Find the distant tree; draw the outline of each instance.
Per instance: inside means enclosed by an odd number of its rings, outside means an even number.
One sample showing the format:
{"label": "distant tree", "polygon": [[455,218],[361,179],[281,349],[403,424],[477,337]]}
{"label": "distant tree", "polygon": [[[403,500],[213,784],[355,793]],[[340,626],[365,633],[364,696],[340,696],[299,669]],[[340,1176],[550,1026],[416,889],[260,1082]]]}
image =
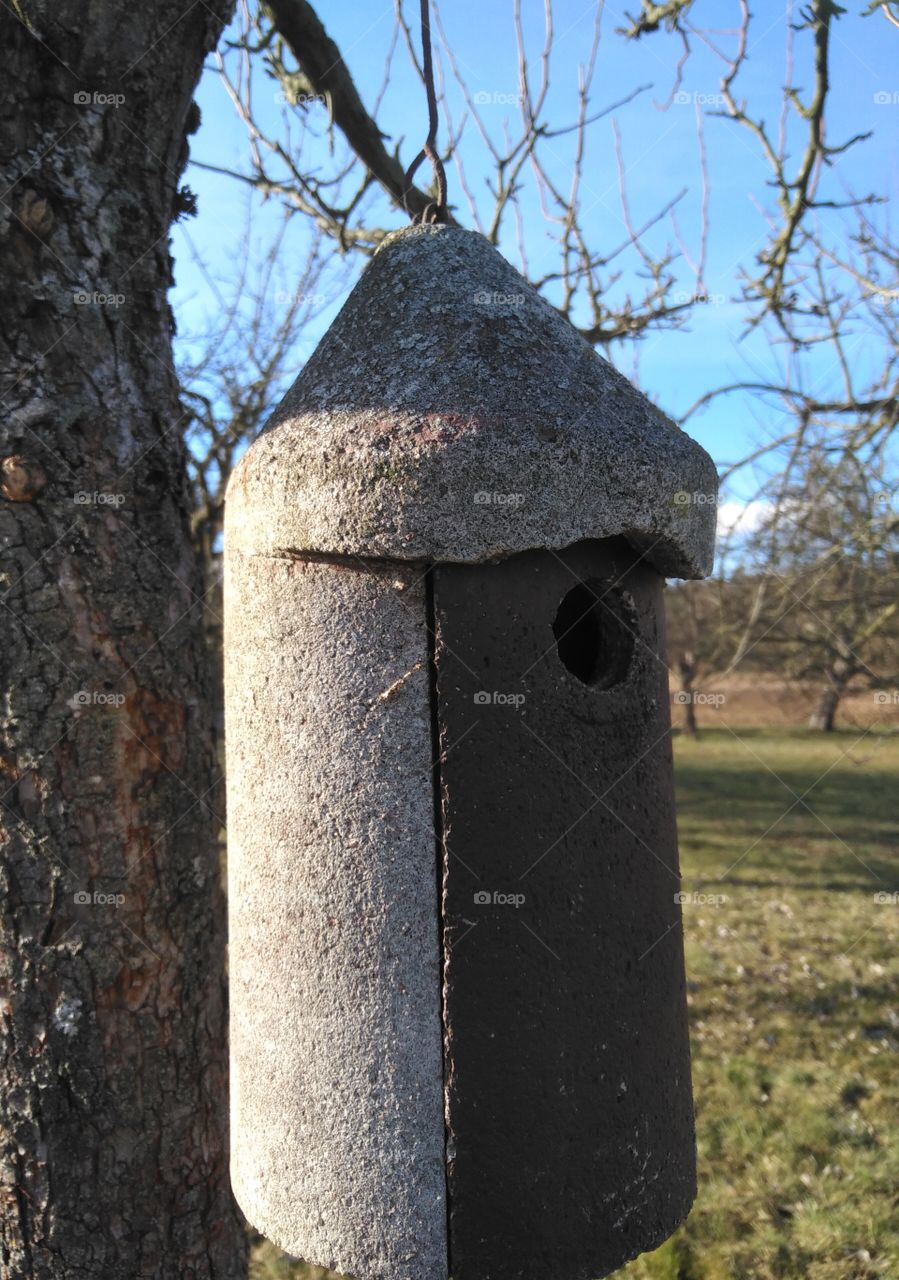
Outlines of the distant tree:
{"label": "distant tree", "polygon": [[674,697],[675,705],[683,705],[684,730],[695,737],[699,727],[697,707],[717,692],[709,688],[709,681],[729,674],[739,663],[747,618],[751,617],[758,586],[755,578],[738,569],[727,577],[723,575],[703,582],[680,582],[669,587],[666,593],[666,623],[670,672],[680,687]]}
{"label": "distant tree", "polygon": [[759,652],[768,654],[791,678],[818,681],[821,690],[809,722],[811,728],[832,731],[841,699],[852,683],[873,688],[895,683],[899,674],[899,519],[894,502],[895,487],[882,471],[867,471],[851,451],[834,460],[828,447],[820,443],[808,448],[802,469],[784,490],[754,539],[753,555],[765,572],[766,600],[755,626],[752,643]]}

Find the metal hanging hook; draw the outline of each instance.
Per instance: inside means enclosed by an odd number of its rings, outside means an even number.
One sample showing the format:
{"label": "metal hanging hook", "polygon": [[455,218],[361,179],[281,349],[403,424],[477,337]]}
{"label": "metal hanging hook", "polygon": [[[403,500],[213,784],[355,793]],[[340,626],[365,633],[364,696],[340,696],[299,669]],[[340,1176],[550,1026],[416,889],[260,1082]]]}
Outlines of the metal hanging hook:
{"label": "metal hanging hook", "polygon": [[[444,166],[436,150],[436,138],[438,126],[438,112],[434,80],[429,7],[429,0],[420,0],[423,59],[423,74],[428,104],[429,128],[425,143],[405,174],[405,186],[402,204],[414,223],[445,223],[448,219],[446,199],[447,187]],[[437,200],[429,202],[421,212],[413,215],[408,206],[408,196],[416,170],[425,158],[431,160],[437,189]]]}

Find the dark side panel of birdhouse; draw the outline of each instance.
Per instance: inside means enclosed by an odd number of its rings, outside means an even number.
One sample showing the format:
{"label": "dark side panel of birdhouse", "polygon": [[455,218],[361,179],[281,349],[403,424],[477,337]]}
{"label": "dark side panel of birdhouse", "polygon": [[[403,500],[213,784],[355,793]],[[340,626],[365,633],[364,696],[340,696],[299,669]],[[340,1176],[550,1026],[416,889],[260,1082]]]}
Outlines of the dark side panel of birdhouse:
{"label": "dark side panel of birdhouse", "polygon": [[455,1280],[592,1280],[662,1241],[684,1217],[695,1193],[694,1150],[666,667],[663,662],[662,579],[623,540],[581,543],[563,552],[529,551],[495,565],[440,565],[431,572],[440,761],[440,821],[444,843],[443,930],[445,966],[444,1017],[447,1099],[450,1272]]}

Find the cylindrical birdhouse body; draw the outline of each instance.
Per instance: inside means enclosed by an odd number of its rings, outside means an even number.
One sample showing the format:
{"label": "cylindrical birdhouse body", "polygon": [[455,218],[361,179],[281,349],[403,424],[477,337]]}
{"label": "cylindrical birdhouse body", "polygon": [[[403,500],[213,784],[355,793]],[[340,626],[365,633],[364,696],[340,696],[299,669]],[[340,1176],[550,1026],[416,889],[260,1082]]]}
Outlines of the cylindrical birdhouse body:
{"label": "cylindrical birdhouse body", "polygon": [[453,1144],[448,1169],[452,1275],[466,1277],[568,1277],[595,1280],[636,1252],[662,1242],[686,1215],[695,1191],[692,1114],[670,741],[660,576],[622,540],[582,542],[562,552],[528,551],[493,566],[443,566],[435,570],[437,706],[444,757],[441,764],[442,827],[447,841],[443,901],[447,1125]]}
{"label": "cylindrical birdhouse body", "polygon": [[661,590],[664,572],[696,577],[708,566],[715,480],[711,461],[576,335],[477,234],[425,226],[388,240],[232,482],[226,522],[226,649],[232,1046],[232,1182],[247,1218],[285,1250],[362,1280],[591,1280],[661,1242],[687,1213],[694,1190],[693,1137]]}
{"label": "cylindrical birdhouse body", "polygon": [[443,1276],[446,1254],[439,943],[424,582],[417,567],[238,556],[229,558],[228,727],[232,1127],[232,1180],[239,1202],[258,1229],[291,1251],[335,1268],[372,1275]]}

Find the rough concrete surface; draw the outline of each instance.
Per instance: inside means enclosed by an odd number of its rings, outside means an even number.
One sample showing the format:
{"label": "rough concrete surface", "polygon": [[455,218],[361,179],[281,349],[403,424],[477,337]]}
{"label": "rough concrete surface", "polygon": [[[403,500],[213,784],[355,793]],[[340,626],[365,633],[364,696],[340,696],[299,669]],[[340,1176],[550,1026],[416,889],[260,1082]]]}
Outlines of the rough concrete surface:
{"label": "rough concrete surface", "polygon": [[339,565],[244,557],[232,539],[225,572],[232,1100],[232,1184],[241,1207],[254,1226],[287,1251],[360,1280],[444,1280],[446,1276],[446,1223],[438,921],[424,584],[414,566]]}
{"label": "rough concrete surface", "polygon": [[712,460],[608,363],[525,281],[483,236],[456,226],[412,227],[387,238],[264,432],[238,464],[228,492],[231,524],[246,551],[305,551],[439,561],[487,561],[530,548],[562,548],[582,539],[622,534],[664,574],[701,577],[710,569],[715,523],[717,478]]}
{"label": "rough concrete surface", "polygon": [[[499,1280],[589,1280],[662,1240],[687,1212],[693,1193],[694,1161],[671,770],[659,575],[700,576],[711,566],[717,483],[712,460],[582,340],[480,235],[453,227],[420,227],[395,234],[381,248],[298,380],[232,475],[226,510],[226,708],[228,765],[233,1187],[249,1220],[284,1250],[361,1280],[447,1280]],[[622,578],[609,598],[638,637],[631,648],[598,613],[592,641],[562,642],[552,631],[558,605],[571,587]],[[431,712],[440,721],[442,820],[435,822]],[[437,703],[430,705],[429,606],[438,622]],[[526,906],[475,903],[476,889],[526,895]],[[447,846],[442,920],[438,898],[438,840]],[[476,693],[524,694],[525,702],[474,702]],[[444,1049],[450,1146],[445,1152]]]}
{"label": "rough concrete surface", "polygon": [[[495,566],[440,566],[434,572],[443,818],[446,841],[444,893],[444,1021],[449,1148],[450,1268],[454,1280],[592,1280],[662,1242],[687,1215],[695,1190],[695,1154],[671,755],[667,673],[663,661],[662,579],[620,539],[581,544],[559,555],[546,551],[524,553]],[[593,629],[581,598],[583,584],[600,598],[601,619]],[[561,603],[574,589],[576,608],[556,637],[552,628]],[[594,684],[588,685],[566,668],[558,653],[567,640],[566,654]]]}

